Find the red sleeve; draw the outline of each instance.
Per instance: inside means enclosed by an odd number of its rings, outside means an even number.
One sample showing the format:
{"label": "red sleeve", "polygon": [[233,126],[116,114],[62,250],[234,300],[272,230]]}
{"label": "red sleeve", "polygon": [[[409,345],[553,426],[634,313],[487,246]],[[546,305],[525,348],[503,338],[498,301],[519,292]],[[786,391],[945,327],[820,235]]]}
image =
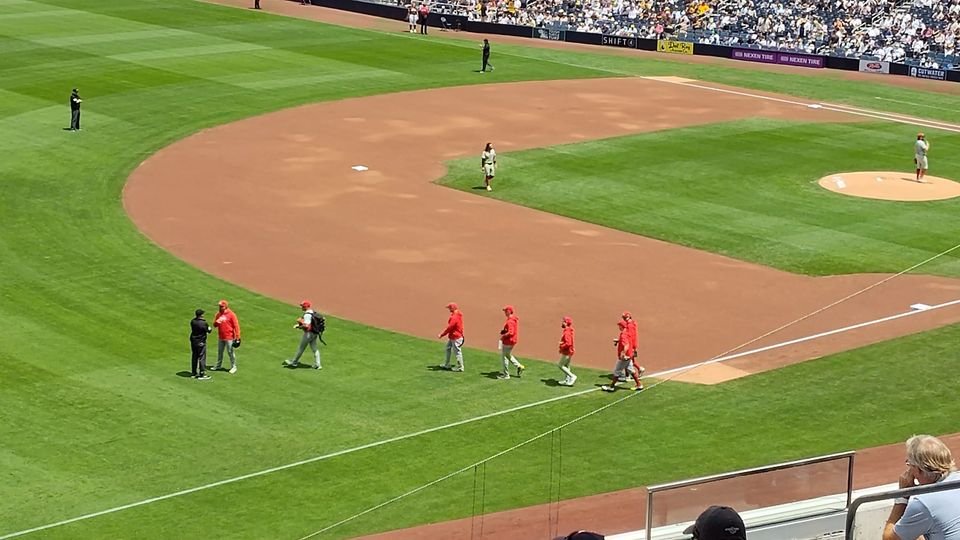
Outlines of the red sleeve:
{"label": "red sleeve", "polygon": [[442,337],[446,336],[452,333],[456,329],[457,325],[457,319],[455,315],[451,315],[448,320],[447,325],[445,329],[440,335]]}

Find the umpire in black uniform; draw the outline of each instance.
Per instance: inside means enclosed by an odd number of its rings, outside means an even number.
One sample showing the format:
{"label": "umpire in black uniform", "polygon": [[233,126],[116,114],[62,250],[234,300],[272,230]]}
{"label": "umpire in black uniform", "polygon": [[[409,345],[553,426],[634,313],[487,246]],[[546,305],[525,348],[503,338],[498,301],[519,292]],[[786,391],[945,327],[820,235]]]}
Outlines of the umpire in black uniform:
{"label": "umpire in black uniform", "polygon": [[490,50],[490,45],[488,39],[484,39],[482,46],[482,67],[481,71],[482,73],[487,71],[487,66],[491,71],[495,70],[493,64],[489,64]]}
{"label": "umpire in black uniform", "polygon": [[80,131],[80,112],[82,100],[79,95],[77,87],[72,90],[70,98],[71,116],[71,120],[70,131]]}
{"label": "umpire in black uniform", "polygon": [[207,380],[211,378],[206,373],[206,343],[208,335],[213,330],[203,318],[204,310],[198,308],[195,313],[195,318],[191,320],[190,326],[191,328],[190,341],[192,354],[191,367],[192,378],[193,377],[199,380]]}

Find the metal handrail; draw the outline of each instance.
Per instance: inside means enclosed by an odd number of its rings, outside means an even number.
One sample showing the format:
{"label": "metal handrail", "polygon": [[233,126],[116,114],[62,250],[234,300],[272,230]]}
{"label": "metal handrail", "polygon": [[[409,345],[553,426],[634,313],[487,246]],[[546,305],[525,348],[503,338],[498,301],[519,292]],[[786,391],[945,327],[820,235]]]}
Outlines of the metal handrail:
{"label": "metal handrail", "polygon": [[850,507],[852,501],[853,483],[853,471],[855,456],[855,450],[838,453],[747,469],[651,486],[647,487],[646,509],[645,538],[650,540],[652,532],[653,511],[652,496],[656,492],[679,488],[694,486],[712,482],[745,476],[788,469],[820,463],[845,459],[848,461],[847,472],[846,507]]}
{"label": "metal handrail", "polygon": [[858,508],[864,504],[885,500],[956,489],[960,489],[960,480],[953,480],[955,481],[943,482],[908,488],[892,490],[876,494],[866,495],[861,496],[848,505],[846,520],[845,535],[845,540],[853,540],[854,522]]}

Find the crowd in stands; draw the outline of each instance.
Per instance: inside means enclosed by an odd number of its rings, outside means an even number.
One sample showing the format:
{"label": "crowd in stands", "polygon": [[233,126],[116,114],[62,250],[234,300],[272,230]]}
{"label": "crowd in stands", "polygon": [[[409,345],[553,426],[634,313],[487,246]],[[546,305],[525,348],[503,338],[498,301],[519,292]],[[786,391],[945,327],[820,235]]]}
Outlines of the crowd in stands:
{"label": "crowd in stands", "polygon": [[942,69],[960,69],[960,0],[438,0],[442,10],[467,16],[472,20],[645,38],[672,38],[691,42],[889,61]]}

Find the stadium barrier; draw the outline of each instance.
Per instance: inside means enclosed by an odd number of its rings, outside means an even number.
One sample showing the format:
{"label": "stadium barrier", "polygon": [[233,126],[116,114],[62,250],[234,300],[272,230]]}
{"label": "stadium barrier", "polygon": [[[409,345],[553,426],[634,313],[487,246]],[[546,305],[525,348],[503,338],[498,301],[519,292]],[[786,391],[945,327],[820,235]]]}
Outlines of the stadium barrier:
{"label": "stadium barrier", "polygon": [[853,490],[853,476],[855,452],[850,451],[804,459],[647,487],[644,539],[670,540],[695,518],[709,503],[735,507],[741,513],[753,513],[749,528],[767,527],[840,513],[851,505]]}
{"label": "stadium barrier", "polygon": [[850,504],[846,513],[845,528],[845,540],[863,540],[877,538],[881,535],[888,515],[893,505],[892,500],[897,498],[951,490],[960,490],[960,481],[950,481],[904,489],[889,489],[878,493],[866,494],[858,497]]}
{"label": "stadium barrier", "polygon": [[[828,56],[785,51],[777,51],[696,43],[670,39],[652,39],[565,30],[474,21],[464,15],[440,12],[431,12],[427,21],[428,26],[443,29],[451,29],[480,34],[500,35],[583,44],[661,52],[667,54],[676,54],[708,56],[748,61],[814,68],[821,68],[876,73],[881,76],[890,75],[908,76],[920,79],[960,82],[960,71],[925,68],[897,63]],[[381,3],[371,0],[308,0],[314,5],[406,22],[407,12],[404,6]]]}

